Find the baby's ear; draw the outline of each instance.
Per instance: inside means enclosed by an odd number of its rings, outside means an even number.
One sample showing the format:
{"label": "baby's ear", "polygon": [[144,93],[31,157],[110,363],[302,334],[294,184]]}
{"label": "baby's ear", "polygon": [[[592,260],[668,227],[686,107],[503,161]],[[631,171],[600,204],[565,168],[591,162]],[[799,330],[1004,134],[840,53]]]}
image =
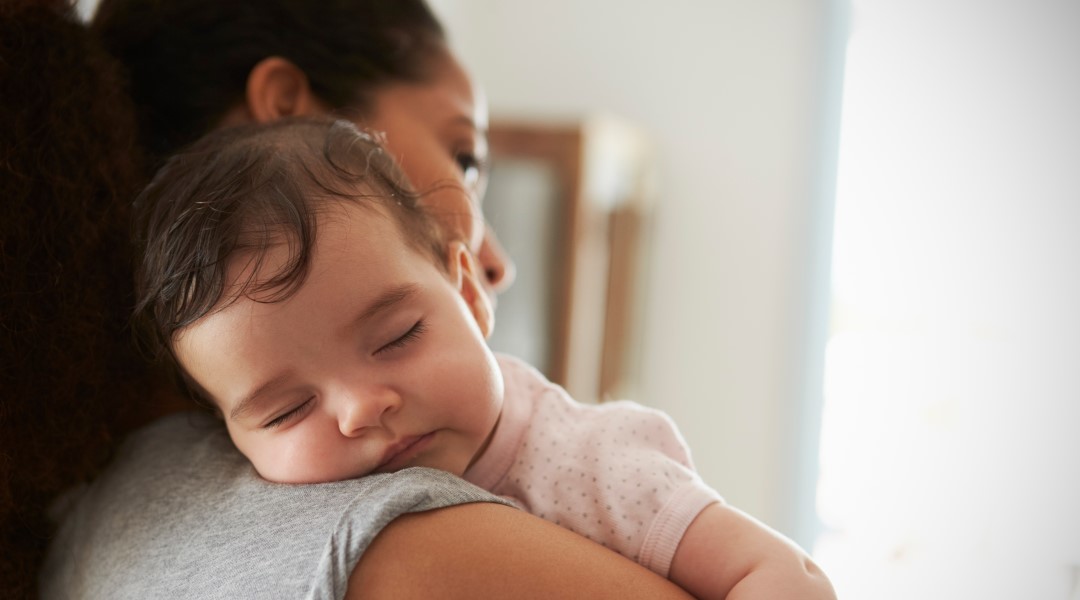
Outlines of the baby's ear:
{"label": "baby's ear", "polygon": [[292,62],[282,57],[273,56],[265,58],[256,64],[249,73],[246,88],[246,100],[248,112],[255,122],[266,123],[284,117],[307,115],[320,112],[319,102],[312,89],[306,74],[302,69]]}
{"label": "baby's ear", "polygon": [[448,268],[451,280],[469,308],[484,338],[488,338],[494,328],[494,312],[490,301],[482,286],[478,269],[473,256],[464,243],[457,241],[450,244],[448,251]]}

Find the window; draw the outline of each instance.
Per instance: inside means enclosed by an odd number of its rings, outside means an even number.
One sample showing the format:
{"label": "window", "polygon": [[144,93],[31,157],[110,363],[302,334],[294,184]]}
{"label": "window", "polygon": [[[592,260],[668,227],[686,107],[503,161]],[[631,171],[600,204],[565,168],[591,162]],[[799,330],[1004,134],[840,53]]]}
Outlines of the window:
{"label": "window", "polygon": [[827,348],[818,508],[825,527],[813,550],[844,598],[1001,598],[1080,599],[1080,216],[1080,10],[1080,3],[1058,0],[1014,2],[855,0],[845,79],[834,236],[832,329]]}

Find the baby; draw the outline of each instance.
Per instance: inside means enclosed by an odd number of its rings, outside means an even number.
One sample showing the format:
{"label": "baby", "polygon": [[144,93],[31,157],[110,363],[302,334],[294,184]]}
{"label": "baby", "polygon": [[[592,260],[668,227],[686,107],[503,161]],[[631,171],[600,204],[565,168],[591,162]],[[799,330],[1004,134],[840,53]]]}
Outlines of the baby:
{"label": "baby", "polygon": [[347,122],[305,119],[217,132],[170,160],[136,201],[136,232],[144,256],[139,270],[137,319],[158,351],[174,360],[190,390],[221,414],[233,442],[265,480],[288,483],[326,482],[415,467],[444,469],[509,499],[530,512],[586,536],[650,568],[701,598],[835,598],[828,580],[801,550],[768,528],[726,504],[696,476],[681,437],[665,414],[627,402],[583,406],[519,359],[493,355],[485,341],[493,325],[492,308],[466,243],[447,237],[430,215],[439,209],[411,191],[377,142]]}

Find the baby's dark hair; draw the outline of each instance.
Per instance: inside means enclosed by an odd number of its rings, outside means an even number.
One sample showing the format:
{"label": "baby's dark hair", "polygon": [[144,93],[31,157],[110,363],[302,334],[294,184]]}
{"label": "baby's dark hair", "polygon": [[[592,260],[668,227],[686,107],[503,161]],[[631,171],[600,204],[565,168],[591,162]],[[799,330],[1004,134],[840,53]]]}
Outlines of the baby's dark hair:
{"label": "baby's dark hair", "polygon": [[[351,122],[324,118],[289,118],[265,125],[246,125],[212,133],[169,160],[134,202],[134,237],[143,258],[137,267],[135,325],[153,358],[175,362],[171,349],[174,336],[185,327],[244,296],[266,303],[285,300],[304,283],[316,239],[317,217],[327,205],[341,200],[369,208],[376,219],[378,207],[397,225],[406,242],[445,269],[446,245],[438,226],[419,204],[420,196],[410,188],[392,160],[373,137],[357,129]],[[254,267],[242,281],[228,281],[229,259],[240,252],[251,253]],[[291,255],[281,268],[266,274],[261,261],[271,246],[287,243]]]}

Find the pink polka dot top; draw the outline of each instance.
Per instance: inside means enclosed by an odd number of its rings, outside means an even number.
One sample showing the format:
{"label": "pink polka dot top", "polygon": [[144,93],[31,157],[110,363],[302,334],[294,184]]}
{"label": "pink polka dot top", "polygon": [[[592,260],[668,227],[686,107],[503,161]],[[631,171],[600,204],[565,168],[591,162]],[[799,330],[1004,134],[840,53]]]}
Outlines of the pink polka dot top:
{"label": "pink polka dot top", "polygon": [[500,354],[498,358],[505,382],[504,402],[499,424],[485,453],[463,474],[466,480],[508,499],[529,512],[604,545],[666,577],[678,543],[695,517],[708,505],[721,500],[717,493],[704,484],[693,468],[688,449],[671,419],[665,413],[624,400],[591,406],[574,401],[562,388],[549,382],[538,371],[518,359]]}

